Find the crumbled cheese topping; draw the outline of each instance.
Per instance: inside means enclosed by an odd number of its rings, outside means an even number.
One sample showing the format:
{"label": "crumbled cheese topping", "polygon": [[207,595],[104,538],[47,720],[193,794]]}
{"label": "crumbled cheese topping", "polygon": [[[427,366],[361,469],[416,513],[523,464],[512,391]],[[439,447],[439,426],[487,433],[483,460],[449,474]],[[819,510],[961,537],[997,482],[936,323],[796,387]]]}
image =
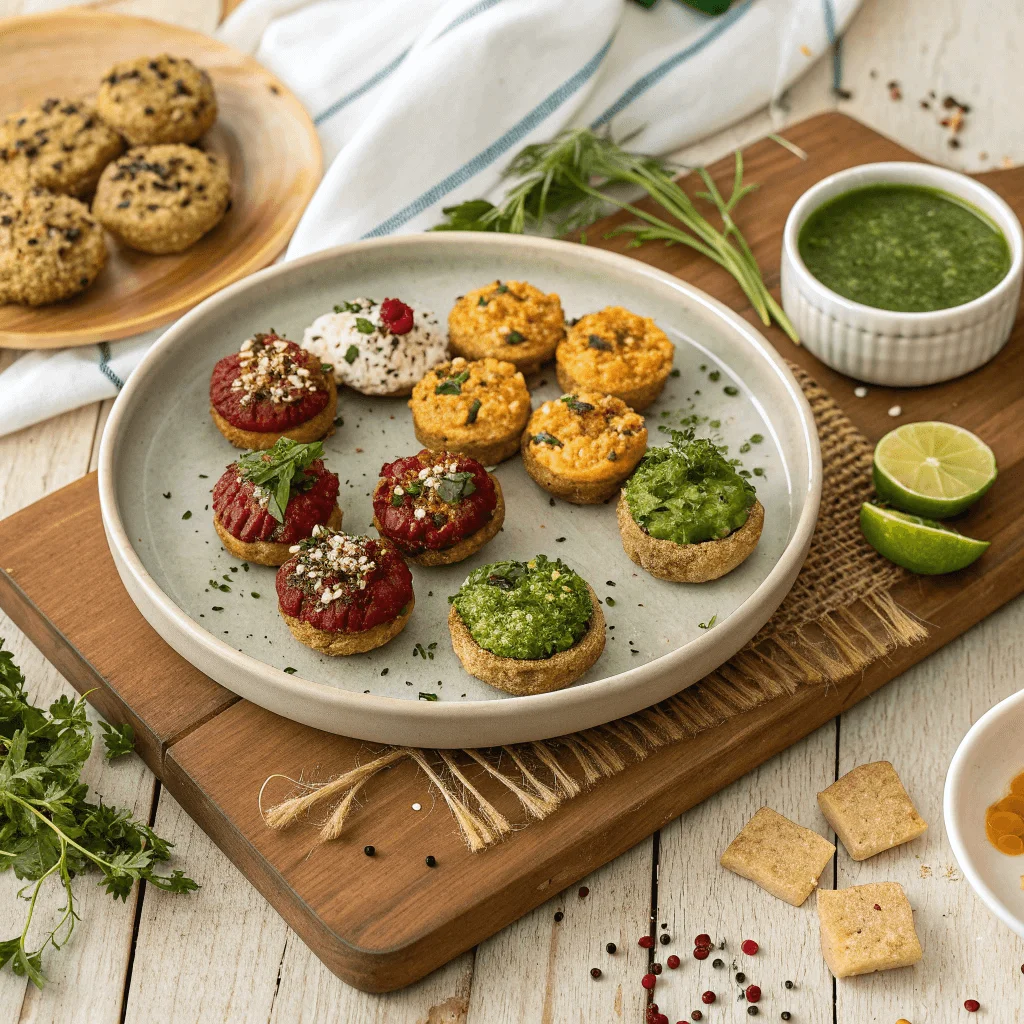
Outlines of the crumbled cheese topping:
{"label": "crumbled cheese topping", "polygon": [[368,538],[352,536],[318,525],[313,528],[310,540],[291,546],[289,552],[301,555],[292,572],[324,607],[344,597],[348,588],[365,589],[369,575],[377,568],[377,563],[367,553]]}
{"label": "crumbled cheese topping", "polygon": [[258,400],[268,400],[275,404],[286,404],[299,401],[305,392],[316,392],[318,387],[307,367],[295,361],[292,355],[294,350],[288,341],[265,334],[258,334],[242,343],[239,354],[240,372],[231,385],[232,392],[241,392],[240,404],[245,407]]}

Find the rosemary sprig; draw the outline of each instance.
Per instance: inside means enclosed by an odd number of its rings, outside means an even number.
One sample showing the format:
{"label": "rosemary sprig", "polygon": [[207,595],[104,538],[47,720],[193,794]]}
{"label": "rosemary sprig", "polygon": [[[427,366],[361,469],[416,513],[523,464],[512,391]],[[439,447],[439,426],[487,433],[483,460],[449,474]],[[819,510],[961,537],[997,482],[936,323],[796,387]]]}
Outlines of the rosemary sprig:
{"label": "rosemary sprig", "polygon": [[[742,155],[737,151],[731,195],[724,197],[704,167],[696,170],[705,188],[696,195],[716,210],[722,226],[711,223],[674,179],[672,166],[655,157],[629,152],[607,136],[582,128],[565,131],[550,142],[524,148],[506,169],[506,178],[517,179],[498,206],[480,198],[444,209],[447,221],[434,230],[476,230],[514,233],[551,228],[562,234],[591,224],[609,202],[635,215],[641,223],[624,225],[610,234],[630,233],[636,246],[652,241],[686,245],[722,266],[735,278],[765,325],[774,320],[795,343],[799,341],[791,322],[767,288],[754,255],[732,216],[736,206],[758,186],[744,183]],[[613,187],[626,185],[643,190],[669,215],[670,220],[651,214],[618,197]]]}

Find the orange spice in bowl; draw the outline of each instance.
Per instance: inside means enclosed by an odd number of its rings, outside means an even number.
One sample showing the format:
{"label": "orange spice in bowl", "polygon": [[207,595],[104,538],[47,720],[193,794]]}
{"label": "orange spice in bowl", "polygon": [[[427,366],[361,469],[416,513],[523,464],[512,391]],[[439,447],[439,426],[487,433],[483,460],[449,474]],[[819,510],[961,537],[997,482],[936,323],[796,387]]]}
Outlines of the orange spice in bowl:
{"label": "orange spice in bowl", "polygon": [[985,821],[987,838],[996,849],[1009,856],[1018,856],[1024,854],[1024,772],[1020,772],[1010,783],[1010,793],[987,808]]}

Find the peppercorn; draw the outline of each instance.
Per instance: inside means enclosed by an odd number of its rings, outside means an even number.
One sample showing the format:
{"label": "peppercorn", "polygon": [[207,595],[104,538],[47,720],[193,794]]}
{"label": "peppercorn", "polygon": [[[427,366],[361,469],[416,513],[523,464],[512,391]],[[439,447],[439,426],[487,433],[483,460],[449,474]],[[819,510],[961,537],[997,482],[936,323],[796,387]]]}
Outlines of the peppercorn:
{"label": "peppercorn", "polygon": [[564,916],[563,912],[557,911],[554,915],[555,922],[560,922],[563,920]]}
{"label": "peppercorn", "polygon": [[615,954],[617,950],[616,944],[613,942],[609,942],[606,946],[606,952],[610,954]]}
{"label": "peppercorn", "polygon": [[588,896],[590,891],[588,887],[583,886],[579,888],[578,895],[580,899],[584,899]]}
{"label": "peppercorn", "polygon": [[758,943],[751,939],[749,939],[742,942],[741,949],[744,954],[752,956],[757,954],[759,947]]}
{"label": "peppercorn", "polygon": [[743,972],[739,972],[735,974],[735,979],[737,983],[741,984],[746,981],[746,977]]}
{"label": "peppercorn", "polygon": [[660,941],[662,945],[666,945],[670,943],[672,937],[667,933],[663,933],[660,937],[659,941]]}
{"label": "peppercorn", "polygon": [[437,862],[436,858],[432,855],[427,855],[425,859],[426,866],[432,868],[437,866]]}
{"label": "peppercorn", "polygon": [[716,998],[716,994],[713,991],[709,990],[704,992],[701,996],[702,1002],[709,1005],[715,1002]]}
{"label": "peppercorn", "polygon": [[750,1005],[747,1010],[748,1015],[755,1016],[759,1014],[759,1008],[755,1005]]}
{"label": "peppercorn", "polygon": [[591,978],[597,979],[601,977],[602,973],[601,969],[597,967],[593,967],[590,971]]}
{"label": "peppercorn", "polygon": [[680,965],[680,959],[677,955],[673,954],[668,957],[666,962],[668,967],[671,969],[677,969]]}
{"label": "peppercorn", "polygon": [[707,959],[709,955],[709,949],[705,947],[696,947],[693,952],[694,959],[703,960]]}
{"label": "peppercorn", "polygon": [[700,1010],[693,1010],[691,1013],[691,1019],[694,1021],[700,1021],[703,1015]]}
{"label": "peppercorn", "polygon": [[[786,980],[784,984],[786,989],[790,990],[794,988],[794,983],[790,980]],[[1024,970],[1024,968],[1021,969]]]}
{"label": "peppercorn", "polygon": [[752,1003],[757,1003],[761,997],[761,990],[759,986],[752,984],[746,988],[745,993],[747,1000]]}
{"label": "peppercorn", "polygon": [[710,947],[711,943],[711,939],[709,935],[705,933],[701,933],[694,940],[694,945],[699,947],[703,946]]}
{"label": "peppercorn", "polygon": [[724,961],[720,958],[716,958],[712,964],[713,968],[718,969],[722,969],[724,966]]}
{"label": "peppercorn", "polygon": [[652,973],[648,973],[641,978],[641,986],[648,990],[652,990],[655,988],[657,981],[656,975]]}
{"label": "peppercorn", "polygon": [[364,854],[369,857],[373,857],[376,852],[374,845],[366,845],[364,848]]}
{"label": "peppercorn", "polygon": [[653,948],[653,939],[648,935],[643,935],[638,939],[638,944],[641,948],[648,949]]}
{"label": "peppercorn", "polygon": [[661,974],[663,969],[660,963],[655,962],[650,965],[650,972],[656,976]]}
{"label": "peppercorn", "polygon": [[967,999],[964,1003],[964,1008],[969,1012],[977,1012],[980,1008],[980,1003],[975,999]]}

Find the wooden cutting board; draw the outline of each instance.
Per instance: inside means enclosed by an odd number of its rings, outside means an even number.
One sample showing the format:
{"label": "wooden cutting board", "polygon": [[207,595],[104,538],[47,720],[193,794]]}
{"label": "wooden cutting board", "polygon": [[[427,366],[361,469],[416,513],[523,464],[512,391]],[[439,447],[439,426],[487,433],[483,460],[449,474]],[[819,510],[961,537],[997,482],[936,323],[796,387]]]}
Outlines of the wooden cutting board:
{"label": "wooden cutting board", "polygon": [[[409,984],[490,935],[857,702],[1024,590],[1024,525],[1019,512],[1024,492],[1024,321],[996,360],[963,380],[919,390],[871,388],[866,399],[854,398],[852,382],[828,370],[776,330],[766,332],[779,351],[813,373],[872,441],[895,425],[888,408],[902,405],[900,422],[932,418],[952,420],[980,434],[996,450],[1001,479],[963,523],[963,531],[994,542],[978,564],[955,577],[911,580],[896,593],[897,600],[931,624],[927,642],[898,652],[832,688],[806,687],[682,743],[662,749],[482,854],[468,854],[444,805],[437,805],[417,768],[407,761],[372,781],[344,839],[310,851],[315,828],[311,822],[278,834],[261,823],[256,796],[269,774],[326,778],[370,758],[371,746],[299,726],[237,698],[176,655],[141,618],[120,583],[103,537],[95,477],[90,475],[0,523],[0,605],[68,679],[111,721],[133,723],[140,753],[165,785],[332,971],[359,988],[380,992]],[[809,185],[841,168],[872,161],[916,157],[842,114],[825,114],[786,131],[810,156],[804,163],[773,141],[762,141],[745,152],[748,179],[762,185],[741,207],[741,224],[771,285],[777,283],[781,229],[790,206]],[[649,245],[631,254],[682,277],[754,320],[739,287],[723,271],[685,249]],[[1024,170],[993,172],[980,176],[1024,215]],[[618,216],[589,229],[589,243],[625,251],[626,240],[602,238]],[[72,551],[76,569],[55,581],[49,550]],[[493,784],[481,779],[477,785],[511,818],[518,811]],[[713,168],[716,178],[731,179],[731,159]],[[367,843],[379,851],[373,859],[362,854]],[[425,867],[426,855],[437,857],[437,868]]]}

